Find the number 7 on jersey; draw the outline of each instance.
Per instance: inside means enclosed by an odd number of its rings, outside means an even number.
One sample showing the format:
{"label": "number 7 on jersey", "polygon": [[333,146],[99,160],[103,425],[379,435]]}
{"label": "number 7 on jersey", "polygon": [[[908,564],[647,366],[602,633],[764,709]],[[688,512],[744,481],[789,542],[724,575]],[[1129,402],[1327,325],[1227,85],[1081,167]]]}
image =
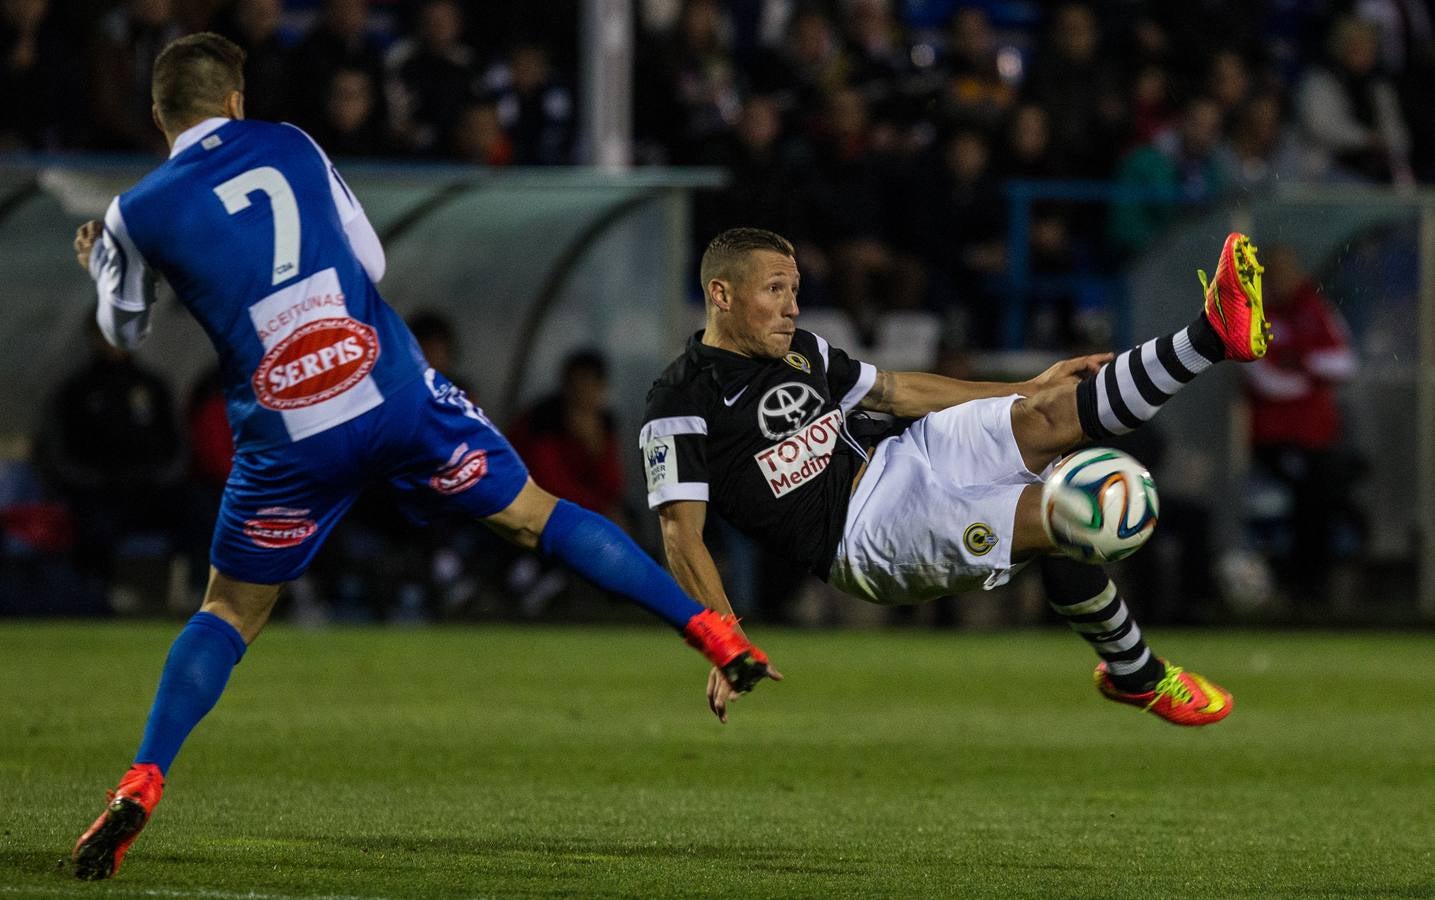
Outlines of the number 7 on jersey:
{"label": "number 7 on jersey", "polygon": [[220,198],[229,214],[233,215],[250,207],[249,193],[262,190],[269,198],[274,224],[274,245],[272,285],[277,285],[299,273],[298,262],[300,242],[300,220],[296,201],[291,187],[281,172],[273,167],[265,166],[246,171],[214,188],[214,193]]}

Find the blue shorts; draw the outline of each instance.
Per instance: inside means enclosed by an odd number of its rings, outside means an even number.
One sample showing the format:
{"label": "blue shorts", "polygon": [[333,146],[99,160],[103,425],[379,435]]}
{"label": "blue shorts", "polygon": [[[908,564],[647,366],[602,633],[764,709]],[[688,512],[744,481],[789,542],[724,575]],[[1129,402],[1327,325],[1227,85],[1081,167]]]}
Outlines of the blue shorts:
{"label": "blue shorts", "polygon": [[212,542],[211,563],[224,575],[249,583],[276,584],[295,579],[307,569],[322,543],[365,486],[385,482],[395,488],[405,513],[421,524],[439,513],[458,512],[482,519],[509,507],[527,481],[527,469],[504,437],[463,392],[431,368],[374,409],[343,424],[280,448],[236,453],[221,505]]}

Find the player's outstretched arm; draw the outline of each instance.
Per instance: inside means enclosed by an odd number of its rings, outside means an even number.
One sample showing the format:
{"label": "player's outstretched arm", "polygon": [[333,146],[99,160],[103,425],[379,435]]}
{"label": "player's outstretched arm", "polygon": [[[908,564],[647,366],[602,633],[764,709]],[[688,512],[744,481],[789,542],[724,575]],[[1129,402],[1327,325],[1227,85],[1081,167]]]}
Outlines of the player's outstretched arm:
{"label": "player's outstretched arm", "polygon": [[[727,597],[716,565],[702,538],[705,523],[707,503],[702,501],[673,501],[658,508],[664,547],[669,569],[674,579],[688,595],[723,616],[733,616],[733,609]],[[733,689],[716,667],[709,672],[707,687],[708,706],[721,722],[727,723],[727,703],[742,695]],[[782,675],[769,665],[768,674],[774,680],[782,680]]]}
{"label": "player's outstretched arm", "polygon": [[1111,354],[1097,354],[1060,361],[1032,380],[1017,383],[964,381],[930,373],[879,371],[872,388],[858,405],[862,409],[886,413],[905,418],[914,418],[974,400],[1019,394],[1030,396],[1043,390],[1075,382],[1097,371],[1101,365],[1111,359]]}

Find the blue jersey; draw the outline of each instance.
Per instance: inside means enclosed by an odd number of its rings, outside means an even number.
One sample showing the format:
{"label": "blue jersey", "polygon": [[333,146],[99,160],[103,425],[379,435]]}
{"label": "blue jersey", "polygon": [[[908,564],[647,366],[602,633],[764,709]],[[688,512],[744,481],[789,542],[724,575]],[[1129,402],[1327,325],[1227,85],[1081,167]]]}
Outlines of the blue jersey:
{"label": "blue jersey", "polygon": [[147,307],[141,271],[146,266],[163,276],[208,334],[218,352],[231,425],[239,451],[276,448],[325,431],[374,409],[423,374],[427,366],[414,338],[396,312],[383,301],[345,226],[364,214],[322,151],[305,133],[290,125],[259,121],[215,119],[182,134],[170,159],[117,199],[107,216],[99,278],[104,301],[106,261],[116,309],[137,312]]}

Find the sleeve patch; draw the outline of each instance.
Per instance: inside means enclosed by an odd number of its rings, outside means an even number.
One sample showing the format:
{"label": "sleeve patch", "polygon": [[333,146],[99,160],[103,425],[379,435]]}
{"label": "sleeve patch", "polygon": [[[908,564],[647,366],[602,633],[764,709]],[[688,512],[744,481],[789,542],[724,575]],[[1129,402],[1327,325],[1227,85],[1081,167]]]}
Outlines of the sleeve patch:
{"label": "sleeve patch", "polygon": [[643,451],[648,493],[652,494],[678,482],[676,438],[670,435],[651,438],[644,444]]}

